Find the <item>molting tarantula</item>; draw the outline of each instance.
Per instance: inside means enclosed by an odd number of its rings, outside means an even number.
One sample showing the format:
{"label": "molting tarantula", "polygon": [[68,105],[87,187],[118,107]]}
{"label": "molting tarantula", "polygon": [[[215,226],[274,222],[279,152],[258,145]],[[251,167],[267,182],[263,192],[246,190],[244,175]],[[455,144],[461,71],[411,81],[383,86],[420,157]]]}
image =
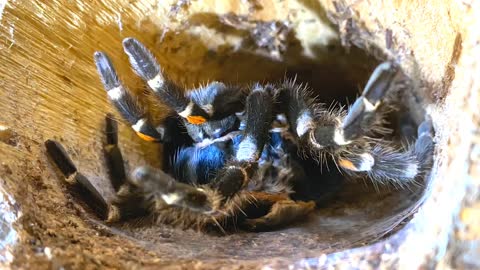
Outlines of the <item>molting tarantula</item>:
{"label": "molting tarantula", "polygon": [[[323,190],[316,194],[317,183],[329,181],[324,178],[341,179],[340,172],[354,176],[367,177],[376,182],[388,182],[401,185],[414,181],[430,164],[433,147],[431,122],[425,121],[418,127],[418,139],[408,149],[396,148],[386,140],[372,137],[384,132],[383,120],[384,102],[398,69],[392,62],[381,63],[372,74],[362,94],[349,109],[326,109],[313,98],[307,88],[288,80],[281,83],[264,85],[256,84],[246,89],[215,82],[191,91],[185,92],[163,74],[153,55],[136,39],[128,38],[123,41],[124,49],[135,72],[149,85],[160,101],[172,108],[174,112],[160,127],[154,127],[147,113],[120,81],[111,62],[104,52],[95,52],[94,58],[101,80],[109,98],[124,119],[143,140],[164,143],[164,151],[169,154],[167,172],[148,166],[136,168],[130,176],[125,173],[124,164],[117,142],[117,123],[107,115],[105,152],[112,184],[116,192],[116,200],[107,202],[77,169],[59,143],[51,140],[46,141],[47,152],[68,181],[80,188],[84,195],[91,196],[87,201],[109,222],[145,215],[152,215],[160,222],[187,228],[217,228],[222,230],[232,224],[251,230],[264,230],[285,225],[305,217],[321,199]],[[332,161],[338,169],[328,172],[321,170],[323,159]]]}

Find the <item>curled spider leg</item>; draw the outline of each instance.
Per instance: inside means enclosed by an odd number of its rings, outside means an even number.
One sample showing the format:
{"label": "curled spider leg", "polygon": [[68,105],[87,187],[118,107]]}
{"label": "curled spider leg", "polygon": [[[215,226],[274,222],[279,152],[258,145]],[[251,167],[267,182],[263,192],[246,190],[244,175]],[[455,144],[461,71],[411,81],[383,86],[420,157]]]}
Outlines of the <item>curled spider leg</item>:
{"label": "curled spider leg", "polygon": [[377,67],[372,74],[362,94],[349,109],[345,118],[340,112],[336,115],[330,113],[326,118],[323,124],[319,125],[307,114],[303,113],[304,118],[299,118],[297,123],[300,130],[308,136],[308,140],[312,146],[318,149],[329,147],[336,148],[352,144],[357,139],[372,132],[375,128],[375,123],[378,123],[379,118],[377,109],[388,92],[395,77],[399,71],[397,67],[391,62],[384,62]]}
{"label": "curled spider leg", "polygon": [[347,115],[343,120],[341,127],[335,135],[335,142],[340,145],[347,144],[353,140],[362,136],[370,129],[375,120],[375,116],[376,110],[380,105],[387,92],[390,88],[393,81],[398,72],[398,68],[391,62],[384,62],[377,67],[372,74],[369,79],[362,94],[355,102],[349,110]]}
{"label": "curled spider leg", "polygon": [[425,120],[418,128],[418,137],[414,145],[403,151],[380,142],[367,151],[358,149],[358,152],[352,152],[343,156],[338,159],[339,166],[346,172],[350,174],[357,174],[362,173],[366,174],[373,180],[380,183],[391,182],[400,186],[406,183],[414,181],[417,177],[430,168],[432,162],[433,150],[433,130],[431,120]]}
{"label": "curled spider leg", "polygon": [[95,52],[94,57],[97,69],[109,99],[115,106],[118,111],[140,137],[145,140],[150,141],[163,141],[163,137],[152,125],[150,120],[141,106],[128,90],[126,87],[124,87],[119,79],[117,74],[111,61],[105,53],[101,52]]}
{"label": "curled spider leg", "polygon": [[158,63],[152,54],[144,45],[134,38],[126,38],[123,42],[124,51],[128,55],[131,65],[134,70],[150,87],[160,100],[164,102],[170,107],[176,111],[178,115],[182,117],[192,124],[204,124],[211,116],[203,109],[192,101],[190,101],[183,95],[183,91],[169,79],[164,76]]}
{"label": "curled spider leg", "polygon": [[301,85],[297,85],[294,80],[288,80],[276,87],[275,95],[279,105],[277,106],[281,111],[275,113],[285,114],[287,120],[290,128],[295,137],[299,139],[300,145],[306,148],[320,150],[334,144],[333,135],[338,122],[333,114],[332,117],[322,106],[315,102],[308,88]]}
{"label": "curled spider leg", "polygon": [[79,172],[61,144],[59,142],[52,140],[46,140],[45,144],[48,156],[55,164],[65,178],[65,180],[68,184],[68,186],[76,195],[80,196],[85,203],[101,217],[105,219],[108,217],[110,206],[99,192],[81,172]]}

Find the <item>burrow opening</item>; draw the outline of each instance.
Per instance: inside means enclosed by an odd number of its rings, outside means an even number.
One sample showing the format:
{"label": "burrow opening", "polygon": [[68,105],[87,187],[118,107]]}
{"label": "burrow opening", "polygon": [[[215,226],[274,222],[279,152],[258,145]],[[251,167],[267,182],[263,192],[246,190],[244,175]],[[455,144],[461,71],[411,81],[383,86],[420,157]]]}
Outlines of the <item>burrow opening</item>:
{"label": "burrow opening", "polygon": [[[222,236],[206,234],[189,230],[185,231],[166,225],[137,224],[130,222],[115,225],[115,234],[123,235],[164,258],[179,259],[199,259],[204,260],[233,258],[244,260],[258,259],[260,255],[263,259],[280,257],[293,259],[340,251],[376,242],[394,231],[398,230],[421,199],[425,185],[409,185],[407,189],[390,186],[375,185],[370,181],[362,179],[351,180],[339,182],[339,191],[326,201],[306,220],[299,221],[285,228],[266,232],[250,232],[240,231]],[[344,51],[342,61],[333,61],[321,64],[310,62],[295,66],[285,65],[285,72],[282,76],[272,77],[264,73],[266,79],[276,81],[296,77],[297,82],[308,84],[317,96],[318,100],[328,105],[333,103],[337,106],[348,106],[359,96],[371,73],[380,61],[368,55],[361,50],[354,48],[348,52]],[[394,131],[389,138],[400,144],[406,142],[405,137],[411,136],[416,130],[414,116],[424,112],[421,104],[412,103],[408,91],[400,95],[397,109],[387,115],[388,127]],[[399,123],[404,123],[406,118],[410,124],[407,128],[402,128]],[[239,83],[253,83],[247,79]],[[350,58],[352,63],[346,64]],[[344,50],[340,47],[335,50]]]}

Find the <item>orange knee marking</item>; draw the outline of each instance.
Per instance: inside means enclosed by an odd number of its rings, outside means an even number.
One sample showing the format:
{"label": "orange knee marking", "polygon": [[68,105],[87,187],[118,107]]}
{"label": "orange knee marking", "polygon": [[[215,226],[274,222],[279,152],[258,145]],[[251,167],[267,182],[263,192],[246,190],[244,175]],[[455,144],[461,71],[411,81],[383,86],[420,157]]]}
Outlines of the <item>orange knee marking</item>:
{"label": "orange knee marking", "polygon": [[357,167],[350,161],[346,159],[339,159],[339,165],[344,168],[350,170],[355,170],[353,171],[357,170]]}
{"label": "orange knee marking", "polygon": [[206,119],[204,117],[200,116],[187,116],[186,118],[189,123],[197,125],[202,124],[206,122]]}
{"label": "orange knee marking", "polygon": [[139,132],[136,132],[137,135],[142,139],[146,141],[153,142],[151,141],[156,141],[156,139],[152,137]]}

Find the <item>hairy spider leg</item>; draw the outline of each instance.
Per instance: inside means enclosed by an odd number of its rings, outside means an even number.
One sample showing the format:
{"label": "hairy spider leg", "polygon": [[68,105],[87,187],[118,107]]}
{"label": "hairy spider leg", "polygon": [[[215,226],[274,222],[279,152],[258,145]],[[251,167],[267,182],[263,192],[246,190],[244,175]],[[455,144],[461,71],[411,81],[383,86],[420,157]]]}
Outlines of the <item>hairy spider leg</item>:
{"label": "hairy spider leg", "polygon": [[354,140],[368,133],[372,125],[375,121],[376,110],[380,105],[387,92],[390,88],[395,77],[398,73],[398,69],[392,62],[385,62],[376,67],[376,68],[370,77],[361,95],[348,110],[348,115],[342,120],[341,128],[336,131],[334,139],[337,145],[343,145],[351,143]]}
{"label": "hairy spider leg", "polygon": [[319,104],[315,100],[306,86],[296,84],[294,80],[287,80],[274,89],[277,103],[275,114],[285,114],[291,131],[299,140],[300,144],[300,148],[307,148],[322,149],[329,145],[333,144],[333,133],[337,122],[335,117],[323,117],[329,113]]}
{"label": "hairy spider leg", "polygon": [[226,164],[224,168],[220,170],[213,184],[226,199],[230,198],[247,185],[249,180],[252,178],[258,167],[257,163],[263,150],[265,144],[269,137],[269,132],[272,119],[273,105],[273,99],[269,92],[263,87],[256,85],[252,91],[248,96],[246,101],[245,122],[245,128],[242,133],[240,141],[234,146],[235,150],[235,155],[233,159]]}
{"label": "hairy spider leg", "polygon": [[127,177],[125,171],[124,160],[122,154],[118,145],[118,128],[117,123],[112,114],[107,114],[105,121],[105,126],[106,144],[104,145],[104,149],[107,166],[114,191],[118,192],[121,187],[126,183]]}
{"label": "hairy spider leg", "polygon": [[107,114],[106,121],[106,140],[104,152],[109,173],[111,183],[117,195],[115,199],[108,202],[83,174],[78,171],[63,147],[60,143],[52,140],[47,140],[45,143],[48,155],[63,174],[70,190],[77,195],[92,209],[103,219],[108,222],[112,222],[146,215],[151,207],[151,202],[131,184],[128,178],[125,174],[124,161],[120,150],[117,144],[117,132],[115,120],[112,120],[111,116]]}
{"label": "hairy spider leg", "polygon": [[418,127],[417,131],[418,137],[416,140],[414,147],[414,152],[419,162],[423,167],[420,169],[424,170],[429,169],[433,162],[433,152],[434,148],[433,133],[433,127],[431,119],[427,119],[421,123]]}
{"label": "hairy spider leg", "polygon": [[58,142],[53,140],[48,140],[44,142],[49,157],[55,164],[65,178],[65,180],[70,191],[82,198],[85,203],[101,217],[105,219],[108,218],[110,206],[98,191],[90,182],[76,167],[62,145]]}
{"label": "hairy spider leg", "polygon": [[140,138],[149,141],[163,141],[163,135],[160,133],[152,126],[151,121],[141,106],[127,88],[123,86],[110,59],[104,52],[95,52],[94,57],[95,63],[102,82],[107,93],[109,99],[115,106],[118,111],[122,116],[131,126]]}
{"label": "hairy spider leg", "polygon": [[369,106],[370,111],[366,112],[364,104],[370,104],[370,101],[363,95],[357,100],[345,118],[344,113],[341,109],[325,109],[323,105],[316,103],[308,88],[301,85],[297,85],[294,81],[286,81],[276,89],[277,100],[279,101],[279,113],[285,113],[286,116],[293,133],[300,139],[301,144],[306,145],[311,149],[315,149],[321,152],[324,151],[334,150],[343,146],[348,145],[353,142],[345,138],[343,124],[347,118],[347,123],[354,123],[354,126],[361,126],[358,122],[370,123],[375,109],[380,104],[380,98],[384,92],[367,90],[364,94],[375,93],[375,105]]}
{"label": "hairy spider leg", "polygon": [[[406,149],[390,146],[386,142],[380,141],[372,145],[369,149],[355,148],[351,148],[338,159],[338,165],[348,173],[355,174],[359,172],[364,172],[368,174],[371,179],[377,182],[390,182],[399,185],[412,181],[422,172],[422,167],[426,166],[428,160],[425,155],[431,154],[433,150],[432,128],[428,128],[428,119],[419,126],[423,129],[418,131],[418,140],[413,146]],[[382,101],[386,95],[399,71],[397,67],[391,62],[384,62],[375,69],[368,81],[362,94],[355,102],[349,110],[340,127],[335,129],[334,134],[334,142],[338,147],[347,146],[370,132],[376,121],[377,108],[381,105]],[[426,158],[420,158],[423,154]]]}
{"label": "hairy spider leg", "polygon": [[206,191],[200,187],[194,187],[194,186],[178,182],[172,177],[161,170],[146,166],[142,166],[134,170],[132,174],[132,184],[140,188],[144,194],[151,194],[151,196],[156,202],[154,203],[159,204],[158,199],[161,199],[160,205],[164,204],[188,209],[191,211],[209,214],[214,213],[214,207],[215,201],[211,201]]}
{"label": "hairy spider leg", "polygon": [[124,165],[124,160],[120,149],[118,145],[118,131],[117,122],[111,114],[107,114],[105,118],[105,135],[104,154],[111,184],[117,196],[111,201],[106,219],[107,222],[114,222],[131,218],[147,215],[151,206],[151,202],[132,184],[126,173],[126,169]]}
{"label": "hairy spider leg", "polygon": [[238,146],[235,157],[237,161],[257,162],[263,150],[265,144],[269,137],[269,132],[271,127],[273,107],[274,100],[267,89],[257,84],[248,96],[246,101],[245,118],[245,128],[242,135],[242,138]]}
{"label": "hairy spider leg", "polygon": [[223,88],[225,91],[215,91],[216,95],[211,103],[206,105],[209,110],[208,112],[211,116],[211,120],[221,119],[239,112],[243,111],[245,107],[245,102],[248,92],[243,89],[242,88],[224,84],[220,82],[211,82],[206,88]]}
{"label": "hairy spider leg", "polygon": [[[328,153],[333,155],[341,169],[349,174],[368,174],[373,181],[380,182],[392,182],[400,185],[414,180],[424,166],[424,160],[418,157],[430,155],[432,148],[432,135],[427,131],[418,134],[420,141],[412,148],[406,150],[392,147],[388,143],[377,140],[371,143],[364,139],[364,135],[371,133],[378,119],[376,110],[380,105],[398,71],[391,63],[387,62],[379,65],[373,73],[362,95],[357,100],[344,117],[344,112],[340,110],[328,110],[316,104],[307,89],[288,81],[279,87],[276,93],[282,108],[286,108],[286,115],[292,130],[298,136],[300,143],[310,148],[313,155]],[[423,124],[421,130],[428,130]]]}
{"label": "hairy spider leg", "polygon": [[[220,82],[212,82],[207,87],[207,94],[218,92],[210,104],[199,104],[192,99],[192,97],[184,94],[182,89],[164,75],[159,64],[151,52],[140,42],[133,38],[126,38],[123,42],[124,50],[128,57],[133,69],[149,86],[160,100],[173,109],[181,117],[191,124],[197,125],[202,124],[209,120],[217,120],[222,119],[235,113],[242,110],[244,106],[245,92],[238,87],[228,86]],[[200,89],[191,92],[201,92],[205,93],[202,86]],[[220,88],[224,91],[214,91]]]}
{"label": "hairy spider leg", "polygon": [[304,138],[307,143],[313,147],[318,149],[331,148],[337,148],[350,144],[362,136],[371,132],[372,125],[376,122],[376,110],[380,105],[382,100],[390,87],[392,81],[398,70],[390,62],[386,62],[379,65],[375,70],[369,80],[362,94],[348,111],[344,118],[342,111],[327,110],[319,106],[311,96],[308,90],[304,87],[298,86],[290,81],[284,83],[277,92],[283,108],[287,108],[287,117],[291,125],[299,138]]}
{"label": "hairy spider leg", "polygon": [[192,124],[203,124],[211,117],[208,113],[198,105],[193,102],[188,100],[184,95],[182,89],[170,80],[161,72],[161,68],[152,53],[140,42],[133,38],[125,38],[123,42],[124,51],[128,56],[130,62],[133,69],[149,86],[160,100],[173,109],[180,116]]}
{"label": "hairy spider leg", "polygon": [[359,173],[365,173],[374,181],[380,183],[392,183],[398,186],[402,186],[413,181],[427,171],[431,167],[434,147],[433,142],[433,130],[431,120],[427,119],[420,124],[418,128],[418,136],[414,144],[406,149],[401,149],[389,145],[385,142],[379,140],[368,152],[360,152],[356,153],[353,151],[339,159],[339,165],[349,174],[356,175]]}

